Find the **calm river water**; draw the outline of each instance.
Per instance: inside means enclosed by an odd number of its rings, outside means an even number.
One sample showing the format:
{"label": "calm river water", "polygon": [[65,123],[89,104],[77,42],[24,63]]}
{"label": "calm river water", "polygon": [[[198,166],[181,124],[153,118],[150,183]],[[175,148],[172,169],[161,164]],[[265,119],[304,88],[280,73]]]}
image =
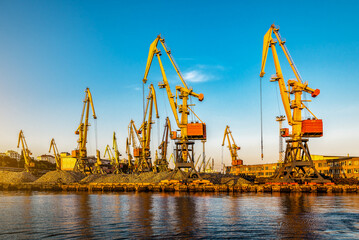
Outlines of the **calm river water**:
{"label": "calm river water", "polygon": [[82,194],[47,193],[37,192],[30,193],[18,192],[0,192],[0,239],[7,239],[98,239],[141,238],[145,239],[154,238],[184,238],[207,239],[230,238],[255,239],[281,239],[285,238],[304,239],[359,239],[359,194],[333,194],[329,195],[305,194],[292,194],[248,193],[232,195],[222,194],[153,193],[136,193]]}

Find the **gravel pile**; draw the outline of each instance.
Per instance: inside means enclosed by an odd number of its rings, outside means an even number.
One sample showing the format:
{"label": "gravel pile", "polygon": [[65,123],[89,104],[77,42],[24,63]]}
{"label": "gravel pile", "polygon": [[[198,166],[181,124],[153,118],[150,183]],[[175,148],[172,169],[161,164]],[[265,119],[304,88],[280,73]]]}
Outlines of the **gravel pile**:
{"label": "gravel pile", "polygon": [[226,175],[217,173],[213,173],[211,174],[201,174],[202,178],[210,181],[215,184],[225,184],[229,185],[248,184],[251,182],[239,176],[230,175]]}
{"label": "gravel pile", "polygon": [[37,178],[30,173],[26,172],[16,172],[4,171],[0,171],[0,183],[10,183],[17,184],[27,182],[32,182],[36,180]]}
{"label": "gravel pile", "polygon": [[169,178],[171,174],[171,172],[163,172],[159,173],[149,172],[145,172],[147,173],[133,174],[119,174],[97,175],[92,175],[85,178],[80,182],[83,183],[91,183],[89,182],[98,183],[157,183],[163,180],[165,180]]}
{"label": "gravel pile", "polygon": [[79,182],[79,181],[85,177],[85,175],[81,173],[77,172],[69,171],[59,171],[55,170],[57,171],[52,171],[48,172],[35,181],[35,183],[62,183],[66,184]]}

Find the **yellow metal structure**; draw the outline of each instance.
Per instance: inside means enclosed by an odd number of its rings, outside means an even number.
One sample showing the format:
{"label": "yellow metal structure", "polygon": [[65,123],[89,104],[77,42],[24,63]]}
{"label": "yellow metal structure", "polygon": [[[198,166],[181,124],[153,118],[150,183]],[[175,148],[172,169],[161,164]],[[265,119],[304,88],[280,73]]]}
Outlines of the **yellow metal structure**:
{"label": "yellow metal structure", "polygon": [[160,157],[158,157],[157,152],[156,150],[156,159],[155,164],[156,172],[159,172],[168,171],[167,151],[168,147],[168,138],[171,134],[171,126],[169,118],[167,116],[162,139],[162,140],[158,148],[160,152]]}
{"label": "yellow metal structure", "polygon": [[60,155],[56,144],[54,139],[53,137],[50,143],[49,153],[51,152],[51,148],[53,149],[53,153],[55,158],[56,164],[56,168],[57,170],[61,170],[61,157]]}
{"label": "yellow metal structure", "polygon": [[[145,109],[144,116],[141,126],[137,129],[132,119],[129,126],[129,131],[130,143],[132,140],[132,144],[134,148],[135,166],[135,172],[142,172],[151,171],[152,167],[150,147],[151,135],[152,124],[155,124],[152,120],[153,110],[153,105],[155,108],[156,118],[159,118],[155,91],[152,83],[149,87],[149,94],[147,98],[147,101]],[[139,142],[141,147],[136,147],[135,134]]]}
{"label": "yellow metal structure", "polygon": [[282,122],[286,120],[285,116],[281,115],[282,116],[278,116],[277,115],[276,120],[279,124],[279,161],[278,161],[281,165],[284,161],[284,154],[283,145],[282,128]]}
{"label": "yellow metal structure", "polygon": [[133,172],[134,168],[133,163],[132,164],[133,157],[130,150],[130,143],[128,138],[126,138],[126,153],[128,157],[128,171],[129,173]]}
{"label": "yellow metal structure", "polygon": [[[198,94],[193,91],[193,89],[188,87],[180,71],[171,54],[171,51],[167,47],[165,43],[165,39],[158,35],[157,37],[150,46],[143,83],[146,83],[148,75],[154,55],[157,57],[160,67],[163,79],[163,83],[159,83],[159,88],[165,88],[172,111],[178,127],[180,128],[181,134],[177,139],[179,140],[176,142],[175,159],[176,165],[172,176],[179,170],[182,174],[184,178],[189,178],[192,172],[198,173],[197,172],[194,167],[193,150],[193,142],[189,142],[188,125],[188,116],[192,111],[188,102],[189,97],[192,96],[196,98],[201,102],[204,98],[203,94]],[[161,52],[157,47],[159,42],[160,42],[175,69],[183,85],[184,86],[176,86],[176,99],[170,88],[160,56],[161,56]],[[200,132],[199,136],[190,138],[194,140],[204,140],[206,135]],[[190,169],[186,175],[180,170],[184,168]],[[199,119],[202,123],[200,126],[205,130],[205,124]],[[182,102],[183,103],[178,103],[177,95]],[[177,116],[181,113],[181,117]],[[198,177],[198,174],[194,175]],[[194,115],[198,118],[196,114]]]}
{"label": "yellow metal structure", "polygon": [[[271,48],[276,71],[276,75],[272,76],[271,81],[274,82],[278,82],[278,84],[288,124],[292,127],[292,132],[287,136],[291,138],[287,142],[287,148],[283,167],[281,167],[275,180],[287,182],[293,181],[300,182],[312,180],[322,181],[323,179],[315,168],[312,162],[307,144],[307,139],[303,139],[302,122],[302,110],[305,108],[313,115],[314,119],[317,119],[315,115],[304,105],[302,98],[303,92],[310,93],[313,98],[317,96],[320,92],[319,89],[313,89],[308,87],[308,83],[303,81],[286,46],[279,33],[279,29],[273,24],[264,36],[262,61],[260,77],[263,77],[269,48]],[[284,79],[276,49],[276,42],[281,47],[286,57],[295,76],[295,79],[289,79],[286,84]],[[273,33],[277,39],[272,38]],[[294,99],[290,99],[292,95],[294,95]]]}
{"label": "yellow metal structure", "polygon": [[227,125],[224,132],[224,138],[223,136],[222,146],[224,146],[226,138],[228,142],[228,146],[230,153],[232,162],[232,166],[238,166],[243,165],[243,161],[239,159],[237,151],[240,150],[240,147],[236,145],[236,144],[229,126]]}
{"label": "yellow metal structure", "polygon": [[93,101],[93,99],[90,91],[89,88],[86,88],[85,93],[85,99],[82,101],[84,102],[81,117],[79,126],[75,132],[76,135],[79,135],[78,144],[78,149],[74,151],[72,155],[77,158],[77,161],[74,170],[86,173],[90,172],[91,174],[91,170],[87,157],[87,147],[86,149],[87,139],[88,127],[90,126],[89,121],[89,115],[90,107],[91,107],[94,120],[95,119],[97,119],[95,112]]}
{"label": "yellow metal structure", "polygon": [[24,158],[24,167],[26,172],[30,172],[30,169],[36,165],[34,163],[30,156],[32,154],[28,148],[24,135],[22,130],[20,130],[18,139],[18,143],[17,148],[21,147],[20,146],[20,141],[21,143],[23,156]]}
{"label": "yellow metal structure", "polygon": [[114,131],[113,136],[113,145],[112,149],[114,150],[114,164],[113,162],[115,169],[114,173],[117,174],[121,173],[120,164],[120,157],[121,155],[118,149],[117,138],[116,139],[116,134]]}
{"label": "yellow metal structure", "polygon": [[96,156],[97,160],[95,164],[94,165],[93,169],[93,173],[98,174],[105,174],[105,173],[102,168],[102,163],[100,155],[100,151],[98,150],[96,150]]}
{"label": "yellow metal structure", "polygon": [[114,165],[115,161],[115,159],[113,155],[112,151],[109,145],[106,145],[105,151],[104,153],[104,157],[106,157],[106,155],[107,155],[110,161],[110,164],[113,165]]}

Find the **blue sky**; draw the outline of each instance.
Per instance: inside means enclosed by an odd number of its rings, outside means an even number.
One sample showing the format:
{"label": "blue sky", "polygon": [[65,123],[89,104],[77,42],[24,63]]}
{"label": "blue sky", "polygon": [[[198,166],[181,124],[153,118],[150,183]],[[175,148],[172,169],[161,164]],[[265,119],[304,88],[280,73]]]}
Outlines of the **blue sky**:
{"label": "blue sky", "polygon": [[[2,114],[0,128],[0,151],[16,148],[18,131],[23,130],[29,146],[35,156],[47,152],[51,138],[55,138],[60,151],[70,151],[76,147],[77,137],[74,133],[79,123],[85,87],[89,87],[93,95],[97,115],[98,147],[101,151],[111,142],[112,132],[116,131],[120,144],[120,151],[124,153],[128,122],[132,119],[139,125],[142,117],[142,82],[149,46],[159,33],[163,35],[189,85],[198,93],[204,93],[205,99],[202,103],[193,98],[197,115],[207,123],[208,134],[207,155],[215,158],[217,165],[221,162],[223,150],[224,163],[230,164],[228,149],[220,147],[225,126],[230,126],[238,145],[242,147],[239,154],[246,164],[261,163],[260,152],[259,71],[260,73],[263,36],[273,22],[279,25],[281,36],[287,40],[287,46],[303,78],[313,88],[320,88],[321,94],[308,106],[324,123],[324,137],[310,140],[311,154],[338,155],[359,155],[359,99],[357,94],[359,73],[358,1],[278,1],[274,3],[266,1],[37,1],[2,1],[0,3],[0,105]],[[272,57],[269,53],[265,75],[263,79],[264,162],[275,162],[278,156],[278,124],[274,117],[284,113],[277,90],[277,84],[269,82],[270,76],[275,73]],[[148,79],[155,86],[160,110],[160,118],[154,125],[152,147],[156,147],[162,134],[165,117],[169,115],[174,123],[164,89],[158,89],[157,84],[161,79],[158,63],[154,61]],[[172,89],[180,83],[167,57],[163,54],[162,58]],[[281,51],[280,58],[285,79],[294,78]],[[95,132],[92,126],[89,133],[89,153],[95,153]],[[198,155],[202,150],[198,147]]]}

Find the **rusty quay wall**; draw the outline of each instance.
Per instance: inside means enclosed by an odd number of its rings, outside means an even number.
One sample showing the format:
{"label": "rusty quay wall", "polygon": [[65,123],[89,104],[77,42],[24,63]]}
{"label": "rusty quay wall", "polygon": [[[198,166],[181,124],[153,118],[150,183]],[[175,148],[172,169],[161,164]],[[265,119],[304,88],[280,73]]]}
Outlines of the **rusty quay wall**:
{"label": "rusty quay wall", "polygon": [[302,192],[335,193],[359,193],[359,185],[345,185],[323,184],[307,184],[303,185],[295,184],[249,184],[233,185],[204,183],[193,183],[167,182],[165,183],[100,183],[78,184],[41,184],[31,183],[9,184],[0,184],[0,191],[50,191],[73,192],[221,192],[226,193],[234,192],[238,193],[247,192],[259,192],[257,193],[266,192]]}

